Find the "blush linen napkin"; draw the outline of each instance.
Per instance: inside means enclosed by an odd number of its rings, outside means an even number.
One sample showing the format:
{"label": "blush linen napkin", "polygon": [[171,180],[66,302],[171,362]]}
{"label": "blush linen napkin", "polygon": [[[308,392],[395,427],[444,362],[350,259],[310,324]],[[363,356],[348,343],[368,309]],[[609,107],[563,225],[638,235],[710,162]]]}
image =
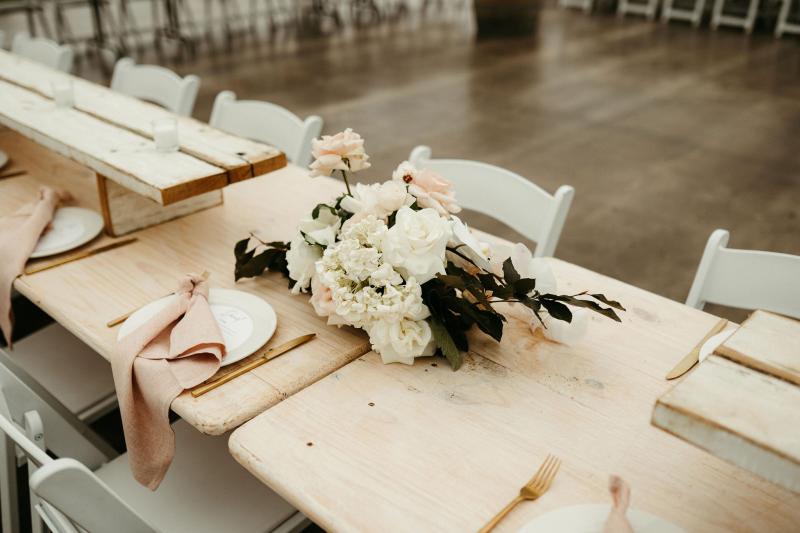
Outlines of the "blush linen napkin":
{"label": "blush linen napkin", "polygon": [[611,475],[609,481],[609,491],[612,497],[612,502],[611,511],[604,527],[603,533],[634,533],[633,529],[626,516],[630,501],[630,489],[626,482],[617,476]]}
{"label": "blush linen napkin", "polygon": [[136,480],[153,491],[158,487],[171,463],[175,452],[175,435],[169,423],[168,415],[171,403],[183,390],[196,386],[215,374],[225,353],[223,336],[208,304],[208,283],[198,275],[190,274],[180,280],[178,289],[168,305],[135,330],[118,341],[112,365],[113,375],[118,398],[131,469]]}
{"label": "blush linen napkin", "polygon": [[11,291],[14,280],[23,273],[25,264],[33,252],[42,233],[52,221],[55,210],[59,203],[71,199],[69,192],[44,186],[39,189],[39,199],[23,206],[14,213],[0,217],[0,328],[8,346],[12,347],[13,318],[11,304]]}

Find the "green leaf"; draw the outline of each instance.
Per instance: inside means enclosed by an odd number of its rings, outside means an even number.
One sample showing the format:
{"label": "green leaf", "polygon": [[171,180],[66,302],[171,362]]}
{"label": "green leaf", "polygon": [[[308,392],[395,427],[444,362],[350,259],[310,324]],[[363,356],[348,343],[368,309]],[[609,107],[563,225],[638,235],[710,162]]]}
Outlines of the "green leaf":
{"label": "green leaf", "polygon": [[514,267],[510,257],[504,261],[503,265],[503,269],[504,279],[508,284],[512,284],[516,282],[520,279],[520,276]]}
{"label": "green leaf", "polygon": [[623,311],[627,311],[620,302],[607,299],[603,294],[591,294],[591,296],[602,303],[614,308]]}
{"label": "green leaf", "polygon": [[586,308],[591,310],[618,322],[622,321],[612,308],[606,308],[595,302],[590,300],[582,300],[571,296],[546,294],[540,298],[543,305],[545,301],[550,300],[560,301],[572,306]]}
{"label": "green leaf", "polygon": [[541,304],[553,318],[570,323],[572,319],[572,313],[566,305],[557,301],[551,300],[542,300]]}
{"label": "green leaf", "polygon": [[519,296],[523,296],[527,295],[535,289],[536,285],[536,280],[531,278],[522,278],[513,283],[513,291],[515,295]]}
{"label": "green leaf", "polygon": [[436,317],[432,317],[430,323],[435,343],[448,361],[453,370],[458,370],[463,363],[463,356],[456,346],[447,329]]}

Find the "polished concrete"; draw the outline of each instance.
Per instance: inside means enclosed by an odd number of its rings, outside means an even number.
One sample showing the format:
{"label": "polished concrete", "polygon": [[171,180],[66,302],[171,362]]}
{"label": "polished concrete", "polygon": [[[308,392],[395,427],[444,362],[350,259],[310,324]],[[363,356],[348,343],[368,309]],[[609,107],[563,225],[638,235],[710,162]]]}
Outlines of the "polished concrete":
{"label": "polished concrete", "polygon": [[[550,7],[544,11],[538,38],[475,42],[470,21],[462,14],[410,18],[372,28],[298,39],[291,30],[254,41],[246,37],[233,41],[234,51],[201,49],[197,59],[167,64],[182,72],[200,74],[202,83],[195,116],[207,120],[215,93],[230,88],[242,98],[264,99],[283,105],[300,115],[319,114],[326,120],[325,131],[331,133],[350,126],[365,136],[374,167],[358,177],[370,181],[383,180],[417,143],[431,145],[435,156],[476,159],[504,166],[525,176],[552,192],[561,184],[571,184],[578,190],[556,256],[677,300],[685,299],[708,235],[717,227],[731,230],[731,245],[800,254],[800,46],[795,39],[776,40],[767,33],[748,37],[737,31],[696,30],[681,24],[666,25],[601,13],[592,15]],[[509,236],[513,234],[482,217],[472,219],[478,227]]]}

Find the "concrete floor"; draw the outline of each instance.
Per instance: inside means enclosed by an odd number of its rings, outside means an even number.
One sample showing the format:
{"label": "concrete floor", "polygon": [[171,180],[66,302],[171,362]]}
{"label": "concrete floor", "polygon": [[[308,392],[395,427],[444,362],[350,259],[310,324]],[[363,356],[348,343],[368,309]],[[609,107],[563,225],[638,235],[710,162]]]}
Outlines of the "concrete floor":
{"label": "concrete floor", "polygon": [[[776,40],[767,33],[748,37],[737,31],[695,30],[680,24],[664,25],[639,19],[546,8],[538,38],[475,42],[470,22],[462,15],[396,22],[375,28],[333,34],[326,37],[297,38],[289,31],[254,43],[247,39],[235,42],[235,52],[201,50],[197,59],[169,65],[183,73],[196,73],[203,79],[195,116],[207,120],[215,94],[224,89],[234,89],[240,98],[263,99],[283,105],[300,115],[319,114],[325,119],[325,131],[331,133],[350,126],[363,135],[375,166],[358,177],[365,181],[383,180],[417,143],[431,145],[435,156],[483,160],[518,172],[551,192],[564,183],[575,186],[576,195],[556,256],[677,300],[685,300],[707,237],[717,227],[731,230],[731,246],[800,254],[800,47],[795,39]],[[471,217],[475,226],[513,238],[515,234],[484,217]]]}

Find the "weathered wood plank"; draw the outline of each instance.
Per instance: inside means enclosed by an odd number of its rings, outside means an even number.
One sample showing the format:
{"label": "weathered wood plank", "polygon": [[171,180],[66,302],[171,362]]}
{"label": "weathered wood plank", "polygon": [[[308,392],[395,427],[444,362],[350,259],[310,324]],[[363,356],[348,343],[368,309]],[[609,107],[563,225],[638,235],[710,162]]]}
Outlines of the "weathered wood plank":
{"label": "weathered wood plank", "polygon": [[200,210],[219,205],[223,202],[222,189],[199,194],[168,205],[162,205],[136,193],[102,176],[97,175],[97,184],[103,218],[106,232],[112,236],[121,236],[136,230],[162,223]]}
{"label": "weathered wood plank", "polygon": [[[330,327],[314,313],[306,295],[291,296],[285,279],[274,275],[234,283],[234,243],[254,230],[268,240],[287,239],[295,233],[297,221],[317,204],[340,194],[344,184],[331,179],[309,178],[306,172],[289,166],[270,175],[231,185],[224,190],[225,203],[193,214],[136,232],[137,243],[16,280],[15,287],[106,359],[113,356],[118,328],[105,327],[108,321],[173,291],[177,278],[188,272],[209,271],[212,287],[240,289],[261,296],[271,304],[278,315],[278,326],[270,345],[278,344],[307,333],[316,332],[318,338],[197,399],[185,393],[174,401],[173,410],[198,429],[208,434],[223,434],[369,350],[369,342],[363,334],[352,329]],[[99,210],[94,174],[9,130],[0,136],[0,148],[10,154],[29,175],[0,181],[0,213],[7,213],[35,197],[40,184],[61,185],[74,193],[79,204]]]}
{"label": "weathered wood plank", "polygon": [[792,490],[800,493],[800,387],[718,356],[711,356],[682,381],[657,401],[653,414],[653,424],[728,461]]}
{"label": "weathered wood plank", "polygon": [[[52,83],[57,80],[72,79],[75,95],[75,108],[103,120],[150,139],[152,135],[152,122],[160,118],[175,117],[172,113],[156,105],[113,91],[106,87],[55,70],[13,54],[0,50],[0,78],[6,81],[36,92],[48,98],[52,98]],[[231,183],[267,173],[286,165],[286,156],[274,147],[225,133],[190,117],[176,117],[179,125],[179,143],[183,152],[225,170]]]}
{"label": "weathered wood plank", "polygon": [[717,353],[741,364],[800,385],[800,321],[763,311],[756,311],[742,323],[741,327],[716,350]]}
{"label": "weathered wood plank", "polygon": [[181,152],[163,153],[156,151],[153,141],[76,110],[68,108],[57,108],[51,100],[15,85],[0,81],[0,122],[52,150],[68,157],[115,181],[127,189],[165,205],[226,186],[228,181],[225,171]]}

